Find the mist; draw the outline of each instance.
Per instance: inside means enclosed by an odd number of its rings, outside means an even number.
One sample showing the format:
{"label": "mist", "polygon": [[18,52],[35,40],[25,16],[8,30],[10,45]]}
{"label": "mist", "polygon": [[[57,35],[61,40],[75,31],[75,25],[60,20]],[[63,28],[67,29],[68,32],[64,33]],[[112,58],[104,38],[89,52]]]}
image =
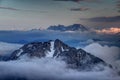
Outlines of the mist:
{"label": "mist", "polygon": [[18,78],[24,80],[22,79],[29,80],[35,80],[39,79],[44,80],[42,79],[47,80],[51,80],[51,79],[55,80],[57,79],[64,80],[68,80],[72,79],[77,80],[89,80],[87,79],[94,80],[107,80],[105,79],[111,80],[120,79],[117,75],[117,73],[108,68],[107,68],[103,71],[94,72],[96,71],[87,72],[80,72],[76,70],[68,69],[65,62],[63,62],[63,61],[51,58],[45,58],[39,59],[35,58],[33,59],[23,59],[15,61],[4,62],[0,62],[0,79],[9,79],[9,78],[13,80]]}
{"label": "mist", "polygon": [[5,55],[10,54],[17,49],[18,49],[23,46],[20,44],[15,44],[3,42],[0,42],[0,55]]}
{"label": "mist", "polygon": [[[119,66],[120,62],[120,60],[118,58],[120,54],[119,51],[120,50],[119,47],[111,46],[113,47],[106,46],[108,45],[103,46],[97,43],[93,43],[89,45],[88,45],[85,47],[83,49],[100,58],[104,60],[104,61],[113,65],[114,69],[111,69],[107,67],[106,66],[104,71],[91,71],[87,72],[83,71],[79,71],[68,68],[66,63],[63,61],[59,59],[49,58],[48,57],[39,59],[40,58],[28,58],[24,57],[20,58],[20,60],[10,61],[4,62],[6,61],[1,61],[0,64],[0,79],[8,80],[18,80],[16,79],[23,80],[52,80],[50,79],[55,80],[88,80],[119,80],[120,78],[119,74],[118,74],[120,70]],[[8,53],[8,50],[17,50],[15,49],[20,48],[21,45],[17,44],[13,44],[4,43],[4,45],[0,45],[5,47],[0,49],[5,51],[1,54]],[[13,47],[10,47],[11,46]]]}
{"label": "mist", "polygon": [[[92,39],[96,39],[99,40],[99,43],[112,46],[116,46],[120,47],[119,39],[119,35],[103,34],[98,34],[94,32],[89,31],[85,32],[64,32],[54,31],[40,30],[42,31],[38,30],[34,30],[32,31],[0,31],[0,41],[5,42],[13,43],[24,44],[31,42],[38,41],[43,41],[41,42],[45,41],[59,39],[68,44],[71,46],[84,46],[84,47],[90,43],[88,41],[87,43],[85,42]],[[12,36],[14,39],[14,40],[11,38]],[[65,37],[66,35],[66,39]]]}

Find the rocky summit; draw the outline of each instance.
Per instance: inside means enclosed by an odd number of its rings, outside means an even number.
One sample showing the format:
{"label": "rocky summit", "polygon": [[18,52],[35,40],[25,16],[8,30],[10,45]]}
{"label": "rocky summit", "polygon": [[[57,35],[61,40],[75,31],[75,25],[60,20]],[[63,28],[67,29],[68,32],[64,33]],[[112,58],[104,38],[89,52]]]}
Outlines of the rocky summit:
{"label": "rocky summit", "polygon": [[72,24],[74,25],[64,26],[65,25],[52,26],[48,27],[47,30],[62,31],[89,31],[87,30],[89,29],[84,26],[80,24]]}
{"label": "rocky summit", "polygon": [[105,67],[109,67],[111,66],[106,63],[106,62],[99,58],[81,49],[77,49],[73,47],[71,47],[66,44],[60,40],[58,39],[57,39],[54,41],[51,40],[47,42],[34,42],[26,44],[22,47],[19,49],[15,51],[6,59],[7,61],[12,60],[18,60],[22,58],[32,58],[36,57],[40,58],[47,57],[58,59],[60,59],[66,62],[69,68],[81,70],[85,70],[89,71],[91,70],[95,70],[99,71],[100,70],[104,70]]}

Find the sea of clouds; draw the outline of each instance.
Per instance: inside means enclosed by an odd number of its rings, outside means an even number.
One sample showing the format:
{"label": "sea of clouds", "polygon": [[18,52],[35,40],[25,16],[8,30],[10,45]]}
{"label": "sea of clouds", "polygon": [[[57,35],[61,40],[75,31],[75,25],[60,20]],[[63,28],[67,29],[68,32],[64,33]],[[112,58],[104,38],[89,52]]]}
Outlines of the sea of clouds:
{"label": "sea of clouds", "polygon": [[[113,62],[114,62],[114,65],[112,66],[117,66],[117,70],[112,70],[108,68],[107,68],[103,71],[97,71],[99,72],[94,71],[86,72],[80,72],[76,70],[68,69],[65,63],[65,62],[62,61],[57,59],[49,58],[45,58],[37,59],[39,58],[29,59],[23,59],[14,61],[10,61],[6,62],[2,61],[0,63],[0,80],[2,79],[11,80],[17,80],[15,79],[24,80],[120,80],[120,76],[118,74],[120,65],[118,65],[120,62],[117,56],[120,54],[119,52],[119,48],[118,47],[114,47],[102,46],[101,45],[97,43],[94,43],[89,45],[85,47],[84,46],[84,50],[93,54],[110,63]],[[22,45],[17,46],[19,47],[14,47],[14,51],[15,50]],[[15,46],[17,45],[13,45],[11,46]],[[9,47],[8,47],[7,47],[6,51]],[[7,44],[5,45],[7,46]],[[2,46],[1,44],[0,46]],[[4,50],[4,48],[2,49]],[[13,48],[12,49],[13,51]],[[109,61],[110,60],[112,61]]]}
{"label": "sea of clouds", "polygon": [[95,72],[94,71],[88,72],[81,72],[74,70],[66,68],[66,64],[63,62],[62,61],[49,58],[42,58],[44,59],[39,59],[23,60],[14,61],[4,62],[0,62],[0,79],[9,79],[9,78],[14,80],[15,79],[19,79],[36,80],[49,80],[53,79],[58,80],[58,79],[63,80],[89,80],[87,79],[92,80],[115,80],[120,79],[117,75],[117,73],[108,68],[107,67],[105,71]]}

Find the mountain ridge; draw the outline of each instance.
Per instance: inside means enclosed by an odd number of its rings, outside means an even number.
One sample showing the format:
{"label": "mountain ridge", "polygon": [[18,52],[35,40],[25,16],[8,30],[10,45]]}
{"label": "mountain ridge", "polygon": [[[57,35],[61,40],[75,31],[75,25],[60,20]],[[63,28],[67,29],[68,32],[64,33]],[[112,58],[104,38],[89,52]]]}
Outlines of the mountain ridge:
{"label": "mountain ridge", "polygon": [[65,61],[69,68],[81,70],[85,70],[90,71],[95,69],[95,70],[99,71],[104,70],[105,67],[110,67],[112,66],[106,63],[106,62],[99,58],[81,49],[77,49],[73,47],[71,47],[66,44],[60,40],[58,39],[54,40],[55,41],[51,40],[50,40],[47,42],[34,42],[26,44],[19,49],[14,51],[6,60],[6,61],[13,60],[18,60],[24,58],[30,58],[30,59],[35,57],[40,58],[48,57],[52,58],[61,59],[63,61]]}
{"label": "mountain ridge", "polygon": [[52,26],[48,27],[47,30],[62,31],[89,31],[87,30],[89,29],[84,26],[80,24],[72,24],[74,25],[64,26],[65,25]]}

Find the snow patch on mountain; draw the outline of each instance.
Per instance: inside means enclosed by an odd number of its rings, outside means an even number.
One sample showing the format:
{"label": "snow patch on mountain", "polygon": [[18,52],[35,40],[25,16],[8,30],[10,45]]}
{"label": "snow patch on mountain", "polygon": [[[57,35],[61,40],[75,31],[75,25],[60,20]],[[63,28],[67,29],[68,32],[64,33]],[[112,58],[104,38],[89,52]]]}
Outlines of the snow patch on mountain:
{"label": "snow patch on mountain", "polygon": [[46,57],[53,57],[55,49],[54,51],[54,41],[51,41],[50,43],[51,47],[50,45],[50,51],[48,51],[48,54],[47,52]]}
{"label": "snow patch on mountain", "polygon": [[17,56],[20,56],[23,51],[21,48],[20,50],[17,54]]}

